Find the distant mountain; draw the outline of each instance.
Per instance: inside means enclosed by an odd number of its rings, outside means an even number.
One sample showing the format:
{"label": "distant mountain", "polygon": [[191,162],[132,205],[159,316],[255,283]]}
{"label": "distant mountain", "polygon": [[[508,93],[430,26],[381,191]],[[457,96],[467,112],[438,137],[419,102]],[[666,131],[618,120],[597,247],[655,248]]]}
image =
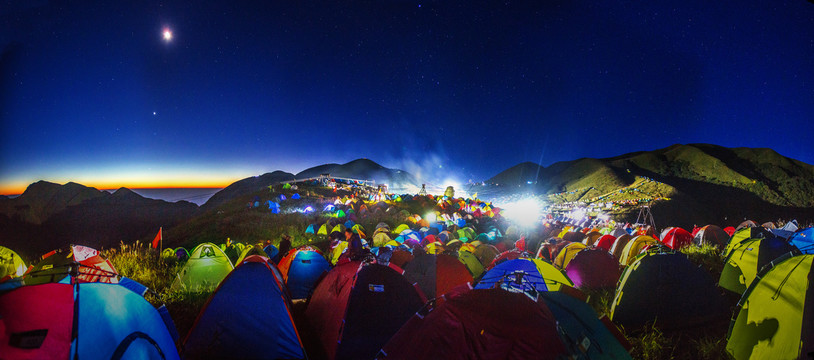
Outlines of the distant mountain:
{"label": "distant mountain", "polygon": [[73,183],[62,185],[41,181],[32,185],[19,197],[12,199],[0,199],[0,227],[5,230],[0,232],[0,243],[31,256],[37,256],[47,251],[73,243],[99,247],[108,247],[117,245],[120,241],[129,242],[139,239],[146,240],[155,234],[160,226],[171,227],[193,216],[198,207],[194,204],[184,201],[172,203],[164,201],[145,198],[126,188],[121,188],[112,194],[107,192]]}
{"label": "distant mountain", "polygon": [[[582,159],[557,163],[537,169],[535,163],[522,163],[499,173],[485,182],[507,193],[521,186],[524,190],[545,194],[576,192],[580,199],[588,199],[639,186],[636,176],[650,178],[665,185],[655,187],[674,200],[658,205],[671,220],[683,221],[685,225],[718,217],[723,221],[732,217],[769,216],[774,218],[761,220],[775,220],[780,217],[809,216],[814,208],[814,166],[785,157],[770,149],[756,148],[728,148],[707,144],[678,144],[663,149],[631,153],[604,159]],[[534,171],[538,171],[538,177],[530,175]]]}
{"label": "distant mountain", "polygon": [[322,174],[329,174],[335,177],[341,177],[365,180],[374,180],[378,184],[388,184],[390,188],[400,188],[408,186],[420,187],[420,183],[410,174],[403,170],[387,168],[369,159],[357,159],[345,164],[326,164],[314,167],[304,170],[296,175],[297,179],[316,177]]}
{"label": "distant mountain", "polygon": [[233,199],[246,194],[253,193],[270,185],[282,182],[295,180],[295,176],[292,174],[280,170],[258,176],[249,177],[238,181],[215,193],[205,204],[200,207],[202,211],[213,209]]}
{"label": "distant mountain", "polygon": [[105,194],[97,189],[70,182],[64,185],[43,181],[39,181],[28,186],[24,193],[14,199],[4,198],[0,199],[0,213],[17,220],[35,224],[39,224],[46,220],[52,215],[63,210],[68,206],[80,204],[86,200],[103,196]]}

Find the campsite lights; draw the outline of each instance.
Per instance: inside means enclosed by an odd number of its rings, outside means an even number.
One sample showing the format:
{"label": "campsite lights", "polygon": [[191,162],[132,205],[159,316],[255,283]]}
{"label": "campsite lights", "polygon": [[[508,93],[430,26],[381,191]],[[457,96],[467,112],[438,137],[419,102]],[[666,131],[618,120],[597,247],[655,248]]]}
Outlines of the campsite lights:
{"label": "campsite lights", "polygon": [[508,203],[503,207],[502,215],[519,226],[528,227],[534,226],[540,218],[542,213],[543,203],[532,198],[524,199],[516,202]]}

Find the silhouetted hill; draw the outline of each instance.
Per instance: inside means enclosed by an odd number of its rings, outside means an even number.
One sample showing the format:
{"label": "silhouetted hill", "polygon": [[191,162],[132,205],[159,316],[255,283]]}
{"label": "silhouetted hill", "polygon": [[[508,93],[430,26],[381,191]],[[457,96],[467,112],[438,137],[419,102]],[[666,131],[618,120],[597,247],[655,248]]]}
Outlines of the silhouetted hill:
{"label": "silhouetted hill", "polygon": [[103,192],[96,189],[71,182],[61,185],[45,181],[39,181],[28,186],[24,193],[13,199],[6,198],[0,199],[0,213],[4,214],[10,218],[29,223],[39,224],[46,220],[52,215],[72,205],[77,205],[86,200],[102,196]]}
{"label": "silhouetted hill", "polygon": [[302,171],[295,176],[299,179],[316,177],[322,174],[329,174],[335,177],[341,177],[358,179],[363,180],[374,180],[378,184],[388,184],[391,189],[398,188],[411,187],[409,186],[420,188],[420,183],[410,174],[403,170],[387,168],[369,159],[357,159],[345,164],[326,164],[310,168]]}
{"label": "silhouetted hill", "polygon": [[11,214],[4,212],[0,215],[0,242],[31,256],[37,256],[44,252],[74,243],[98,247],[109,247],[117,245],[120,241],[129,242],[139,239],[146,240],[156,233],[160,226],[169,227],[188,219],[194,214],[198,207],[194,204],[184,201],[170,203],[165,201],[145,198],[126,188],[121,188],[112,194],[107,192],[73,183],[62,185],[41,181],[32,185],[18,198],[1,200],[12,204],[1,204],[7,209],[12,209]]}
{"label": "silhouetted hill", "polygon": [[253,193],[270,185],[286,181],[291,181],[296,178],[293,174],[277,170],[273,172],[264,174],[260,176],[255,176],[243,179],[231,184],[213,195],[205,204],[200,207],[203,212],[217,207],[231,200],[243,195]]}
{"label": "silhouetted hill", "polygon": [[537,164],[530,162],[524,162],[507,169],[496,175],[485,182],[500,185],[515,185],[528,184],[529,182],[533,183],[537,181],[537,177],[544,168]]}

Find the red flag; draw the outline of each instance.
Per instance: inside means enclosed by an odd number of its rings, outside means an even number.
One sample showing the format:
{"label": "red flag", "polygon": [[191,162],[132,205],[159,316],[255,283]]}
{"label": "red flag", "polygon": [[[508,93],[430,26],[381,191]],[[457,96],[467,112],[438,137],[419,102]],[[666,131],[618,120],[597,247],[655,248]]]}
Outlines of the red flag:
{"label": "red flag", "polygon": [[152,242],[152,248],[158,248],[159,244],[159,243],[162,239],[162,228],[160,228],[156,236]]}

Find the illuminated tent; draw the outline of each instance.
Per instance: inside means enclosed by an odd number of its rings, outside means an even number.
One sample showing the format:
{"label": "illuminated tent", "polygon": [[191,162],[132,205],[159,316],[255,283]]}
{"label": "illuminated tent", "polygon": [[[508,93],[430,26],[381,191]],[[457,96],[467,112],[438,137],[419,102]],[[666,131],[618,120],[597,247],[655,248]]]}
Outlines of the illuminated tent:
{"label": "illuminated tent", "polygon": [[157,309],[143,297],[147,289],[134,281],[124,278],[114,283],[47,283],[23,286],[0,296],[0,357],[10,359],[178,359],[174,336],[176,330],[164,305]]}
{"label": "illuminated tent", "polygon": [[790,253],[780,257],[766,266],[743,294],[734,315],[727,337],[727,351],[736,359],[810,359],[814,351],[814,277],[812,266],[814,255],[804,255],[794,256]]}
{"label": "illuminated tent", "polygon": [[293,249],[281,260],[278,267],[289,290],[293,299],[304,299],[308,297],[313,289],[317,281],[322,274],[330,269],[330,264],[316,248],[306,246]]}
{"label": "illuminated tent", "polygon": [[738,246],[742,242],[747,241],[753,239],[764,238],[768,238],[775,237],[775,235],[766,230],[761,227],[747,227],[741,229],[734,232],[731,238],[724,251],[724,256],[728,257],[732,250]]}
{"label": "illuminated tent", "polygon": [[118,273],[111,262],[101,256],[97,250],[86,246],[72,245],[67,252],[59,250],[53,251],[43,256],[41,261],[23,276],[26,285],[31,285],[55,282],[71,283],[76,282],[82,283],[87,282],[118,283]]}
{"label": "illuminated tent", "polygon": [[26,265],[20,256],[14,251],[3,246],[0,246],[0,279],[1,279],[7,276],[14,277],[19,277],[23,275],[27,269]]}
{"label": "illuminated tent", "polygon": [[454,257],[444,254],[432,255],[434,254],[427,254],[415,258],[404,267],[404,276],[412,283],[417,283],[427,298],[431,299],[444,294],[448,291],[457,286],[468,283],[473,281],[473,278],[466,266]]}
{"label": "illuminated tent", "polygon": [[458,251],[458,260],[466,266],[473,278],[477,279],[483,274],[484,270],[483,266],[474,254],[464,251]]}
{"label": "illuminated tent", "polygon": [[419,291],[394,267],[375,264],[365,264],[353,261],[335,267],[320,281],[310,299],[306,312],[306,316],[316,336],[320,339],[324,352],[328,359],[373,359],[378,351],[425,302]]}
{"label": "illuminated tent", "polygon": [[610,317],[614,322],[632,330],[646,325],[655,320],[655,325],[664,330],[688,328],[705,324],[720,319],[726,312],[726,306],[721,295],[707,272],[694,264],[681,252],[666,252],[648,251],[637,257],[624,271],[619,282],[611,307]]}
{"label": "illuminated tent", "polygon": [[262,249],[260,244],[246,247],[243,250],[235,263],[236,264],[243,262],[244,259],[252,255],[257,255],[267,257],[267,253]]}
{"label": "illuminated tent", "polygon": [[233,267],[232,262],[220,248],[213,244],[209,243],[202,243],[194,248],[190,255],[190,258],[178,274],[175,280],[171,286],[173,290],[181,289],[192,292],[201,291],[209,291],[214,290],[223,279],[232,271]]}
{"label": "illuminated tent", "polygon": [[573,286],[573,283],[566,274],[549,263],[538,259],[520,258],[519,259],[509,260],[499,264],[484,274],[475,287],[477,289],[485,289],[497,287],[510,290],[531,293],[545,291],[555,291],[560,289],[561,285]]}
{"label": "illuminated tent", "polygon": [[314,234],[316,233],[315,224],[309,224],[305,231],[306,234]]}
{"label": "illuminated tent", "polygon": [[761,268],[780,256],[796,249],[780,238],[769,235],[768,237],[762,238],[747,239],[739,242],[730,252],[726,259],[719,281],[719,285],[723,288],[738,294],[742,294],[752,282]]}
{"label": "illuminated tent", "polygon": [[248,257],[233,270],[221,283],[201,310],[183,344],[181,352],[185,359],[222,358],[261,359],[302,359],[306,358],[299,336],[290,311],[291,301],[286,294],[281,275],[268,258],[254,255]]}
{"label": "illuminated tent", "polygon": [[620,265],[629,265],[635,260],[636,256],[644,250],[648,246],[657,244],[658,240],[650,236],[646,235],[639,235],[629,241],[625,246],[619,259]]}
{"label": "illuminated tent", "polygon": [[598,239],[595,245],[597,248],[601,248],[609,252],[612,250],[613,245],[616,240],[616,237],[612,235],[604,235]]}
{"label": "illuminated tent", "polygon": [[679,227],[675,227],[670,230],[665,234],[661,238],[661,242],[663,243],[672,249],[677,250],[681,248],[693,244],[693,237],[691,233]]}
{"label": "illuminated tent", "polygon": [[568,265],[571,260],[580,252],[586,248],[586,244],[576,242],[565,245],[565,247],[560,250],[553,262],[553,265],[561,269],[565,269]]}
{"label": "illuminated tent", "polygon": [[376,358],[383,359],[557,359],[565,357],[565,348],[558,336],[555,320],[542,300],[535,301],[523,294],[509,292],[498,289],[464,290],[433,302],[412,317],[383,347]]}

